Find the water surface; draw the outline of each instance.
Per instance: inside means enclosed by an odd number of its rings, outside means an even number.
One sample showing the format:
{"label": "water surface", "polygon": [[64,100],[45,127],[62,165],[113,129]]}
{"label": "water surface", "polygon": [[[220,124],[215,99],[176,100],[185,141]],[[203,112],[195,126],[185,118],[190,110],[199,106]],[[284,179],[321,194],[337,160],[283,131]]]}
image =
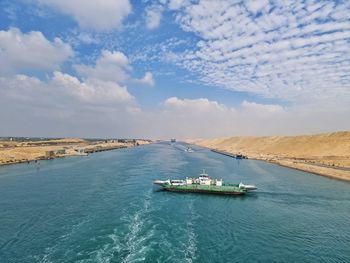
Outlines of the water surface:
{"label": "water surface", "polygon": [[[350,262],[350,184],[255,160],[237,160],[193,146],[195,153],[184,152],[185,145],[164,143],[93,154],[87,157],[74,157],[41,162],[39,166],[33,163],[0,167],[0,262],[235,262]],[[235,183],[255,183],[259,188],[258,192],[242,197],[171,193],[160,191],[151,184],[154,179],[180,178],[197,175],[203,167],[211,176]]]}

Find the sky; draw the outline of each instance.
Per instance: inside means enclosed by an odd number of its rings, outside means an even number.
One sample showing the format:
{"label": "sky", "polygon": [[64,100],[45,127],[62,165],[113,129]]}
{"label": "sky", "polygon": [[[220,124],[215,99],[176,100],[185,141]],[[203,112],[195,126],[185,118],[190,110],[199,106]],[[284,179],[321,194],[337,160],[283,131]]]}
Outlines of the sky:
{"label": "sky", "polygon": [[350,130],[350,1],[238,0],[88,0],[0,0],[0,136],[143,138],[159,139],[176,138],[197,138],[235,136],[295,135]]}

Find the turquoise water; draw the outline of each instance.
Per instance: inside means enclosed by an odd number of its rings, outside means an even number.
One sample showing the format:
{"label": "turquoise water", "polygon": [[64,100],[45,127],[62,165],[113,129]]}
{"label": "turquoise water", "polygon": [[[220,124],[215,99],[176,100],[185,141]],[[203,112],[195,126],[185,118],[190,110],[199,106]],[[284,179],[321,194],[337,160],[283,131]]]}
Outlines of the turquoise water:
{"label": "turquoise water", "polygon": [[[74,157],[41,162],[39,170],[36,164],[24,164],[0,167],[0,262],[258,262],[350,262],[350,184],[254,160],[237,160],[196,147],[193,153],[184,152],[184,146],[180,144],[171,145],[165,143],[93,154],[87,157]],[[234,183],[238,182],[253,183],[260,187],[257,192],[244,197],[220,196],[160,192],[152,184],[153,179],[180,178],[197,175],[203,167],[212,176]]]}

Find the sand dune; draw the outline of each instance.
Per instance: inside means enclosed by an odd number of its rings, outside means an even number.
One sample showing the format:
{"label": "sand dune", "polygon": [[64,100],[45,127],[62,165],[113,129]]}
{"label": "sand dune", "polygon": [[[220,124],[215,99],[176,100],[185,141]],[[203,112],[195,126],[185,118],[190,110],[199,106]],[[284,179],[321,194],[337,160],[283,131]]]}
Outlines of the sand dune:
{"label": "sand dune", "polygon": [[346,180],[350,180],[350,131],[338,132],[312,135],[296,136],[281,136],[259,137],[237,137],[210,139],[201,139],[193,141],[195,144],[232,153],[240,153],[246,155],[251,158],[261,159],[277,163],[283,165],[327,176]]}

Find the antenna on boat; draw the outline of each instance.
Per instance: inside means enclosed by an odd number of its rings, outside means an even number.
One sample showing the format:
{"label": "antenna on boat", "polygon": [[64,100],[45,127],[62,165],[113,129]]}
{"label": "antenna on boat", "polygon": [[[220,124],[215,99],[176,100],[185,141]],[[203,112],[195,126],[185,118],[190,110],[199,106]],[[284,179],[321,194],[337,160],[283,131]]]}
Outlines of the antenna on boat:
{"label": "antenna on boat", "polygon": [[203,169],[201,174],[199,175],[207,176],[209,175],[205,172],[205,169]]}

